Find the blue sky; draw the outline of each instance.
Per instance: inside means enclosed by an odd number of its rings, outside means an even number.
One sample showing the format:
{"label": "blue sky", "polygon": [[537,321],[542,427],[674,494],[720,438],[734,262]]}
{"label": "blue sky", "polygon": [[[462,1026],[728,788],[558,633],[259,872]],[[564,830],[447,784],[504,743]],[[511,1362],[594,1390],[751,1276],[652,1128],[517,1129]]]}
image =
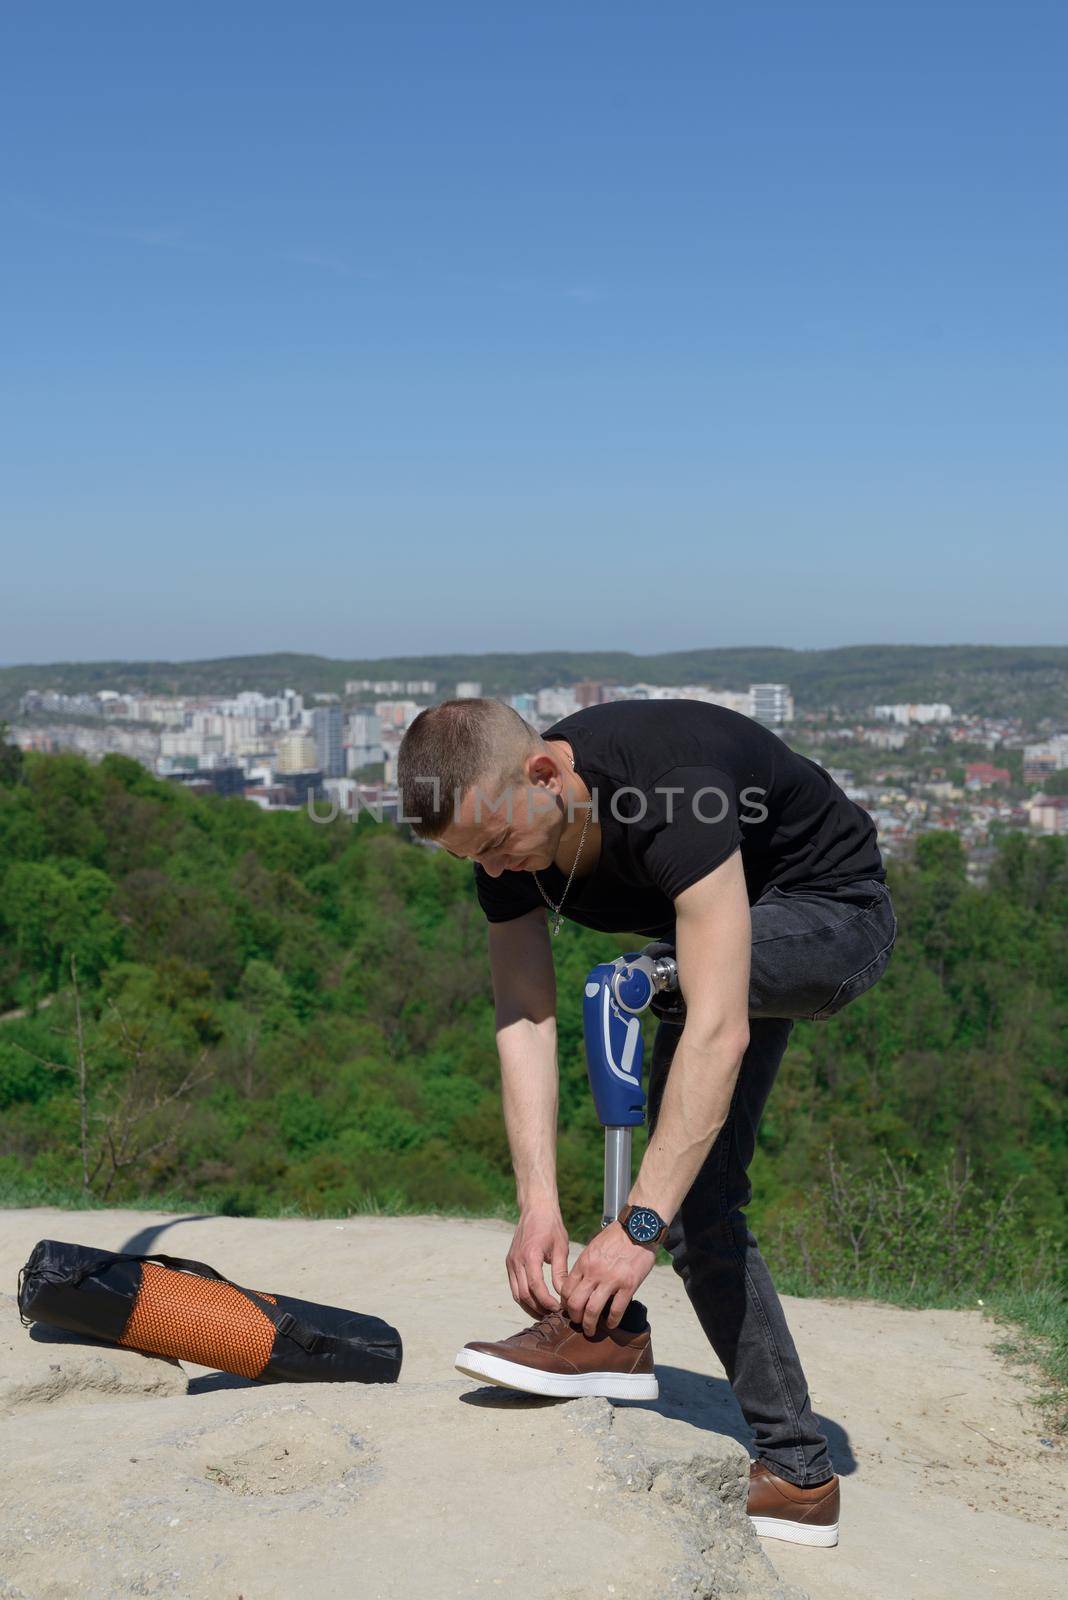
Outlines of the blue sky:
{"label": "blue sky", "polygon": [[294,648],[350,657],[447,650],[940,642],[1063,643],[1067,570],[1068,9],[1060,4],[905,3],[483,4],[70,4],[6,9],[0,58],[3,361],[0,366],[1,661],[201,656]]}

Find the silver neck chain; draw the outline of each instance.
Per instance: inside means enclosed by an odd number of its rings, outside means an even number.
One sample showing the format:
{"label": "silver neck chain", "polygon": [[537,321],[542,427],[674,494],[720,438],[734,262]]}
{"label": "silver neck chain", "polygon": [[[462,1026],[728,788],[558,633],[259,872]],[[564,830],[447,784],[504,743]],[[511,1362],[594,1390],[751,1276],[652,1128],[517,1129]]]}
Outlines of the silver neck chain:
{"label": "silver neck chain", "polygon": [[[554,914],[552,921],[552,933],[554,937],[558,935],[561,925],[562,909],[573,880],[578,863],[581,857],[592,813],[592,804],[588,810],[581,832],[577,852],[559,904],[553,902],[542,885],[536,871],[531,872],[543,898]],[[569,757],[571,768],[575,770],[574,758]]]}

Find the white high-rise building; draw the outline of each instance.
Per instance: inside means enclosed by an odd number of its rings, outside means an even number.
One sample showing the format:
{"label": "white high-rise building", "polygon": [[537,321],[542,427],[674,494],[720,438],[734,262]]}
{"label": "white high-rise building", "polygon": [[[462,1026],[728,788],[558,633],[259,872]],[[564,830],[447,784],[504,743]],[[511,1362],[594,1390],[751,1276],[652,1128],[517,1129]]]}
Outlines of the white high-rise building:
{"label": "white high-rise building", "polygon": [[255,752],[264,747],[267,741],[261,732],[259,720],[254,714],[223,717],[223,738],[225,751],[239,754],[245,754]]}
{"label": "white high-rise building", "polygon": [[750,693],[752,709],[750,713],[753,718],[767,725],[779,725],[792,721],[794,716],[794,700],[788,685],[776,683],[758,683],[750,685]]}
{"label": "white high-rise building", "polygon": [[284,735],[278,740],[275,767],[276,771],[283,774],[315,770],[316,764],[316,744],[314,738],[302,732],[293,732]]}
{"label": "white high-rise building", "polygon": [[346,771],[351,774],[383,760],[382,731],[380,718],[372,711],[353,712],[348,718],[346,736]]}
{"label": "white high-rise building", "polygon": [[541,718],[559,719],[569,715],[578,709],[578,700],[573,690],[568,687],[558,686],[539,690],[536,699],[537,715]]}

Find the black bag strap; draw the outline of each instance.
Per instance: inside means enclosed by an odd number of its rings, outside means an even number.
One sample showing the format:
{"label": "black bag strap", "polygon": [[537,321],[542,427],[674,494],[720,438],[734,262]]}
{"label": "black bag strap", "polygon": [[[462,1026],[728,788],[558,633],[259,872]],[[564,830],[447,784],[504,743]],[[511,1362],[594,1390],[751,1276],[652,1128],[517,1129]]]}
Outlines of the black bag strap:
{"label": "black bag strap", "polygon": [[190,1259],[161,1254],[131,1254],[110,1252],[91,1261],[69,1280],[75,1288],[96,1271],[120,1261],[159,1263],[171,1269],[206,1277],[228,1285],[240,1293],[254,1297],[257,1308],[274,1326],[278,1332],[291,1339],[309,1353],[315,1353],[322,1341],[322,1335],[307,1324],[263,1298],[260,1293],[243,1288],[207,1264]]}

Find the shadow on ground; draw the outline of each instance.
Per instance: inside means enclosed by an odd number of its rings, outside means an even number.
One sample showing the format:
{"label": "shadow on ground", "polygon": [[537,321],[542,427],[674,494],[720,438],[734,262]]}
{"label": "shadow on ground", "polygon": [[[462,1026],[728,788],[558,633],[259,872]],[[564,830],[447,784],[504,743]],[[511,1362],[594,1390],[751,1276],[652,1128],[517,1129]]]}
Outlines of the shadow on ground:
{"label": "shadow on ground", "polygon": [[[654,1401],[611,1400],[610,1404],[621,1409],[649,1410],[671,1420],[680,1420],[692,1426],[732,1438],[751,1450],[752,1434],[725,1379],[676,1367],[658,1365],[656,1369],[660,1390],[659,1398]],[[565,1400],[527,1394],[494,1386],[481,1386],[461,1395],[462,1403],[493,1409],[536,1409],[569,1403]],[[842,1477],[856,1472],[857,1464],[847,1430],[832,1419],[819,1415],[818,1420],[827,1438],[834,1469]]]}
{"label": "shadow on ground", "polygon": [[166,1222],[147,1227],[134,1234],[121,1247],[120,1253],[146,1255],[154,1252],[161,1235],[176,1225],[204,1221],[218,1221],[217,1216],[209,1214],[192,1214],[173,1218]]}

